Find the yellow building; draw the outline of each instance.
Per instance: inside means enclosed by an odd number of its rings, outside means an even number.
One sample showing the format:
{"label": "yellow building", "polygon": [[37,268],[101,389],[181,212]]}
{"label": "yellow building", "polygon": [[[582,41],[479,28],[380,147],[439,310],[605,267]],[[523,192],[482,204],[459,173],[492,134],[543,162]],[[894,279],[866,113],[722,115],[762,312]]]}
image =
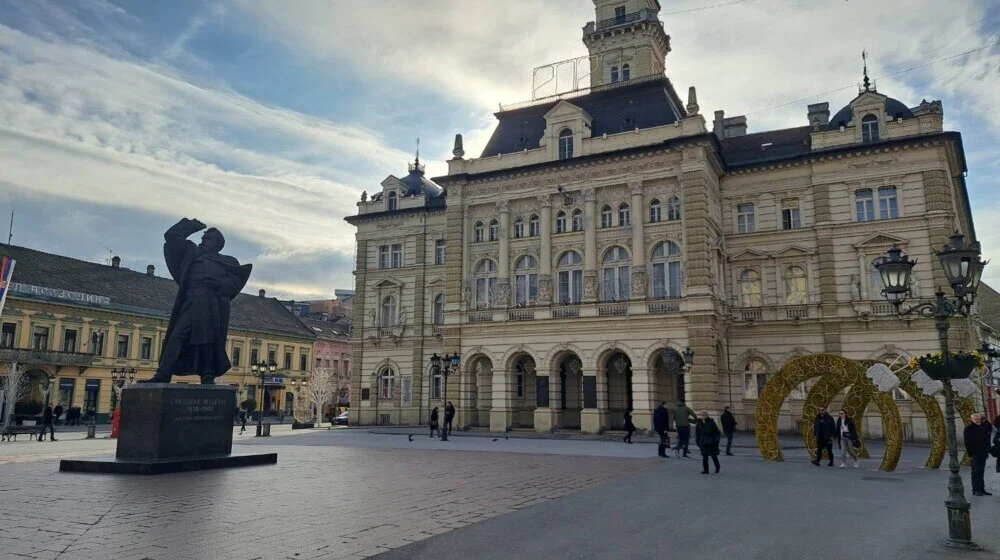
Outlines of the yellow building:
{"label": "yellow building", "polygon": [[[117,256],[110,266],[78,260],[21,247],[0,245],[0,252],[17,260],[7,300],[0,319],[0,374],[5,374],[12,361],[26,368],[31,379],[31,392],[25,401],[44,402],[47,378],[51,382],[50,403],[96,411],[100,422],[106,419],[117,401],[112,382],[113,368],[135,368],[137,379],[149,378],[155,372],[177,286],[172,280],[156,276],[152,264],[142,273],[122,267]],[[233,302],[227,350],[234,367],[216,383],[237,386],[240,401],[263,394],[264,412],[283,411],[290,415],[297,395],[293,388],[309,377],[315,335],[275,298],[267,298],[263,290],[256,296],[241,293]],[[277,370],[262,379],[252,374],[250,364],[264,361],[277,364]],[[198,383],[197,376],[174,378],[179,382]]]}

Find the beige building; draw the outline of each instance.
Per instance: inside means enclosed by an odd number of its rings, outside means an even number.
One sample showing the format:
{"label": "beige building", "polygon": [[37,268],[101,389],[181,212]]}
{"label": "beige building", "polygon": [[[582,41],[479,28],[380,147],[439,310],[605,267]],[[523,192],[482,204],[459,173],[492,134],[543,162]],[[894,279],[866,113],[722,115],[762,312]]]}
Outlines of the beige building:
{"label": "beige building", "polygon": [[[803,353],[832,353],[858,359],[890,359],[938,350],[937,334],[930,320],[894,317],[871,263],[895,244],[916,260],[913,297],[926,297],[946,282],[933,256],[956,230],[975,238],[964,180],[966,169],[960,133],[943,131],[941,102],[902,103],[865,84],[855,99],[831,116],[827,102],[804,107],[801,127],[748,134],[746,116],[727,117],[719,110],[710,124],[701,113],[693,86],[683,103],[663,69],[670,49],[656,0],[595,0],[596,19],[583,28],[590,74],[588,88],[501,109],[494,133],[479,158],[466,158],[459,141],[445,177],[427,180],[417,160],[403,179],[390,175],[348,221],[357,226],[357,279],[354,311],[355,405],[360,423],[405,424],[426,422],[429,408],[442,405],[444,380],[430,374],[430,355],[460,352],[460,370],[449,377],[446,397],[458,406],[458,426],[597,432],[620,427],[629,407],[639,428],[649,428],[654,405],[684,397],[693,408],[718,412],[731,405],[742,429],[752,428],[756,399],[771,372]],[[906,430],[915,438],[926,437],[926,422],[899,392]],[[786,404],[781,427],[792,430],[808,387],[800,387]],[[965,328],[952,328],[956,346],[974,344]],[[869,434],[882,432],[877,416],[866,423]],[[695,352],[687,372],[682,356],[687,347]]]}

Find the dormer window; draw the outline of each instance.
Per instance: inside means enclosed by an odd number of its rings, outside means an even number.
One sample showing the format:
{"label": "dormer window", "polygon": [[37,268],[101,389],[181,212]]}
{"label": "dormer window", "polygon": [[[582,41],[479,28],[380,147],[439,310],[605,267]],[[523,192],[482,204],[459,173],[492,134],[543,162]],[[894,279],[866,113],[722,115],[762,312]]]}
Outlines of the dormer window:
{"label": "dormer window", "polygon": [[394,191],[390,191],[387,196],[386,211],[393,211],[397,209],[397,193]]}
{"label": "dormer window", "polygon": [[573,131],[568,128],[564,128],[559,133],[558,145],[559,149],[559,159],[569,159],[573,157],[574,146],[573,145]]}
{"label": "dormer window", "polygon": [[879,141],[879,135],[878,120],[876,116],[869,114],[863,118],[861,122],[862,132],[862,138],[864,143],[871,143]]}

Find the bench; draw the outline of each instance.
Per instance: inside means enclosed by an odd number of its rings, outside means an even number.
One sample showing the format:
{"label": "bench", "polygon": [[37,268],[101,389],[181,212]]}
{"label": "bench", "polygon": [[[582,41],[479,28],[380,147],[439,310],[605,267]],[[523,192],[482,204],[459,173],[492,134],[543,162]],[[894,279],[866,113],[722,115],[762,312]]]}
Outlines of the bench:
{"label": "bench", "polygon": [[2,433],[0,433],[0,441],[6,440],[9,441],[16,441],[17,434],[28,434],[30,439],[37,438],[40,427],[38,426],[26,426],[10,425],[3,429]]}

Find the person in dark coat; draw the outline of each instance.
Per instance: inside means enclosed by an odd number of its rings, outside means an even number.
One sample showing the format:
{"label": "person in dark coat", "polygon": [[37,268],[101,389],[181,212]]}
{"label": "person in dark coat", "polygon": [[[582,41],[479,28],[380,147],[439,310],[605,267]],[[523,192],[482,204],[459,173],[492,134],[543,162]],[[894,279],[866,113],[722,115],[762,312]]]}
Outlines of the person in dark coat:
{"label": "person in dark coat", "polygon": [[431,413],[430,418],[429,426],[430,430],[430,437],[434,437],[435,430],[436,432],[437,430],[439,437],[441,433],[439,427],[439,412],[438,407],[434,407]]}
{"label": "person in dark coat", "polygon": [[53,409],[50,405],[45,407],[43,414],[43,420],[40,431],[36,440],[39,442],[43,441],[45,431],[47,427],[50,433],[50,440],[54,442],[57,441],[54,435],[54,430]]}
{"label": "person in dark coat", "polygon": [[669,414],[664,400],[655,410],[653,417],[654,430],[659,435],[660,439],[658,447],[658,457],[667,458],[666,450],[669,445],[669,437],[668,433],[669,425]]}
{"label": "person in dark coat", "polygon": [[733,456],[731,449],[737,424],[734,416],[730,410],[730,407],[726,406],[721,416],[722,429],[727,439],[726,456]]}
{"label": "person in dark coat", "polygon": [[984,415],[977,413],[971,416],[971,422],[965,427],[963,435],[965,448],[971,462],[971,479],[973,495],[978,496],[988,496],[993,494],[986,491],[984,477],[986,462],[988,457],[990,444],[990,433],[989,424],[983,421]]}
{"label": "person in dark coat", "polygon": [[674,420],[678,439],[678,443],[673,448],[676,454],[685,458],[689,458],[690,423],[698,421],[694,413],[685,403],[683,399],[678,401],[674,414]]}
{"label": "person in dark coat", "polygon": [[61,417],[64,411],[63,407],[60,403],[55,406],[53,410],[54,420],[54,424],[59,425],[60,421],[60,417]]}
{"label": "person in dark coat", "polygon": [[[993,426],[995,430],[992,442],[994,448],[1000,450],[1000,414],[995,418]],[[1000,453],[997,453],[996,458],[996,472],[1000,474]]]}
{"label": "person in dark coat", "polygon": [[241,426],[241,430],[240,433],[244,433],[246,430],[247,417],[247,413],[244,409],[240,413],[239,418]]}
{"label": "person in dark coat", "polygon": [[[172,309],[156,374],[148,382],[169,383],[173,375],[200,375],[202,383],[214,383],[214,379],[226,373],[232,367],[226,349],[231,302],[245,286],[251,272],[251,265],[240,265],[237,259],[220,253],[225,244],[225,237],[215,228],[206,229],[206,225],[196,219],[184,218],[165,232],[164,256],[170,274],[179,287]],[[187,239],[191,234],[205,230],[199,246]]]}
{"label": "person in dark coat", "polygon": [[709,474],[708,465],[709,458],[711,458],[715,467],[715,473],[719,473],[720,469],[720,463],[718,457],[721,438],[721,433],[714,420],[710,418],[706,412],[703,411],[698,414],[697,422],[695,428],[696,444],[699,448],[701,452],[703,469],[702,474]]}
{"label": "person in dark coat", "polygon": [[632,435],[637,430],[632,420],[632,409],[630,408],[625,411],[624,416],[624,426],[626,434],[623,441],[629,444],[632,444]]}
{"label": "person in dark coat", "polygon": [[452,426],[456,410],[454,406],[451,401],[448,401],[445,407],[445,422],[444,429],[446,430],[446,434],[450,436],[452,431]]}
{"label": "person in dark coat", "polygon": [[836,436],[841,452],[841,459],[840,468],[846,468],[846,462],[848,454],[852,457],[854,469],[859,467],[858,456],[854,449],[860,446],[860,442],[854,421],[848,416],[844,410],[840,410],[836,422]]}
{"label": "person in dark coat", "polygon": [[836,424],[833,418],[828,412],[826,407],[820,407],[819,411],[814,422],[814,432],[817,444],[816,458],[812,462],[814,465],[819,466],[823,455],[823,451],[827,450],[829,457],[829,461],[828,466],[834,466],[834,456],[832,446],[832,441],[836,434]]}

